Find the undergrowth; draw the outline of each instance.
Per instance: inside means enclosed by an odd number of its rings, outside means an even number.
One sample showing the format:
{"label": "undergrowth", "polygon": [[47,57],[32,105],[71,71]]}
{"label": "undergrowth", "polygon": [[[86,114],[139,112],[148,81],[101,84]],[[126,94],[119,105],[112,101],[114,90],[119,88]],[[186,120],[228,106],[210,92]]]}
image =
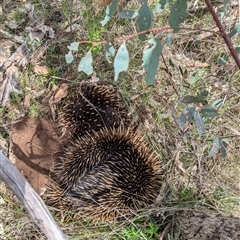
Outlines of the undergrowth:
{"label": "undergrowth", "polygon": [[[138,46],[145,47],[137,38],[132,38],[129,44],[129,53],[131,61],[127,72],[122,72],[117,82],[113,81],[114,77],[113,68],[104,58],[104,49],[101,44],[93,48],[94,64],[94,70],[101,82],[111,84],[119,90],[128,107],[130,115],[138,125],[150,145],[158,155],[162,163],[165,173],[165,181],[162,187],[156,204],[144,212],[136,213],[134,217],[115,223],[104,223],[97,225],[93,225],[85,219],[68,219],[67,223],[61,220],[66,218],[67,213],[61,212],[62,219],[57,215],[53,215],[65,233],[72,239],[145,239],[152,240],[160,238],[177,211],[185,209],[196,209],[219,212],[224,214],[240,217],[240,189],[239,140],[240,110],[239,94],[240,88],[239,73],[230,57],[222,65],[221,58],[228,52],[224,43],[219,36],[211,35],[207,36],[191,31],[185,30],[184,27],[212,29],[216,27],[210,14],[202,10],[204,1],[190,1],[190,9],[196,9],[182,26],[183,30],[175,34],[171,45],[164,48],[162,54],[165,60],[160,62],[154,86],[146,86],[144,73],[142,67],[142,51]],[[19,79],[22,90],[21,94],[12,94],[10,102],[4,108],[0,108],[0,127],[18,119],[21,115],[21,103],[28,93],[32,96],[27,114],[33,117],[38,117],[43,107],[42,99],[51,87],[59,84],[66,79],[70,82],[79,82],[86,79],[86,75],[77,71],[77,62],[67,66],[64,57],[67,52],[67,47],[71,42],[84,40],[95,42],[111,40],[136,32],[136,27],[132,20],[122,20],[116,16],[103,28],[99,22],[104,18],[104,9],[99,8],[91,1],[74,2],[74,8],[69,7],[70,1],[52,2],[56,9],[63,17],[60,25],[56,25],[56,32],[60,34],[63,26],[68,27],[72,24],[73,31],[69,38],[60,37],[50,44],[46,53],[41,63],[47,65],[51,72],[47,75],[35,74],[31,68],[23,69]],[[18,201],[1,182],[0,195],[0,239],[46,239],[29,219]],[[201,91],[208,91],[207,102],[212,104],[215,100],[222,99],[222,104],[217,108],[218,116],[213,118],[203,117],[206,131],[200,136],[194,119],[181,125],[174,122],[173,111],[179,116],[185,107],[180,104],[180,99],[187,95],[196,96]],[[227,142],[226,157],[224,158],[219,150],[210,157],[213,141],[218,137]],[[46,20],[51,8],[46,8],[50,3],[46,1],[33,1],[39,11],[44,11]],[[157,26],[167,24],[168,13],[161,16],[157,15],[153,22]],[[75,57],[81,58],[91,48],[91,44],[79,45],[79,50]],[[230,9],[226,16],[226,26],[235,20]],[[137,1],[130,1],[126,4],[129,10],[137,6]],[[16,21],[24,17],[22,13],[17,12],[12,15]],[[6,142],[6,134],[0,134],[1,142]],[[159,35],[159,39],[163,39],[168,35],[164,32]],[[239,45],[239,36],[233,39],[235,45]],[[164,237],[170,240],[176,239],[170,234]],[[195,108],[200,108],[199,103],[193,102]],[[119,9],[124,8],[125,3],[121,2]],[[150,0],[149,6],[156,3]],[[0,22],[8,20],[1,17]],[[122,43],[114,42],[118,47]],[[202,39],[197,40],[200,34]],[[54,214],[55,209],[50,208]]]}

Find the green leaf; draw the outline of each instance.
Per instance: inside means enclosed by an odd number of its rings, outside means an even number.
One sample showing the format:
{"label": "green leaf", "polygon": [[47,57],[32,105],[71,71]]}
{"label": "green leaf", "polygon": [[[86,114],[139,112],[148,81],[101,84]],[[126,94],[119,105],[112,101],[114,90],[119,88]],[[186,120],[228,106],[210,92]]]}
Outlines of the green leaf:
{"label": "green leaf", "polygon": [[190,118],[194,117],[195,111],[196,113],[196,108],[194,107],[188,107],[186,108],[188,115],[188,119],[186,120],[190,121]]}
{"label": "green leaf", "polygon": [[[138,16],[137,20],[138,28],[139,32],[147,30],[151,28],[152,24],[152,19],[153,15],[151,10],[149,8],[146,2],[144,2],[141,6],[138,12],[139,15]],[[137,35],[141,41],[147,40],[146,39],[146,33],[145,33]]]}
{"label": "green leaf", "polygon": [[220,16],[221,23],[223,23],[225,15],[226,15],[227,6],[229,5],[229,1],[231,0],[227,0],[223,1],[225,2],[223,7],[221,8],[220,9],[220,15],[221,17]]}
{"label": "green leaf", "polygon": [[118,2],[118,0],[113,0],[111,4],[112,5],[107,6],[106,10],[106,14],[104,20],[103,19],[100,23],[102,24],[102,26],[106,25],[113,15],[117,8]]}
{"label": "green leaf", "polygon": [[118,14],[120,18],[129,19],[133,19],[138,16],[138,12],[131,10],[126,10],[124,11],[123,11]]}
{"label": "green leaf", "polygon": [[201,90],[198,94],[197,92],[197,96],[202,99],[206,98],[207,97],[209,92],[206,90]]}
{"label": "green leaf", "polygon": [[[240,55],[240,46],[239,44],[236,48],[235,46],[235,49],[238,55],[239,53]],[[238,57],[240,58],[239,55]]]}
{"label": "green leaf", "polygon": [[180,74],[181,72],[182,77],[186,78],[187,74],[187,70],[185,68],[184,72],[182,68],[180,67],[182,66],[179,66]]}
{"label": "green leaf", "polygon": [[199,135],[201,136],[203,133],[205,129],[204,124],[204,123],[203,119],[198,111],[196,111],[194,115],[194,119],[198,132]]}
{"label": "green leaf", "polygon": [[69,45],[71,46],[68,46],[68,49],[72,51],[77,51],[78,50],[79,42],[73,42]]}
{"label": "green leaf", "polygon": [[105,45],[105,56],[108,62],[111,63],[110,59],[109,61],[109,56],[110,56],[114,57],[115,53],[115,50],[111,42],[107,43]]}
{"label": "green leaf", "polygon": [[178,123],[181,127],[182,126],[187,122],[191,122],[191,121],[194,116],[196,108],[194,107],[186,107],[181,113],[179,120],[178,118]]}
{"label": "green leaf", "polygon": [[115,77],[114,76],[115,81],[117,80],[120,72],[125,71],[128,69],[129,61],[129,53],[126,47],[126,43],[124,42],[119,48],[115,57],[114,61],[114,65]]}
{"label": "green leaf", "polygon": [[189,81],[189,82],[192,86],[198,79],[198,74],[199,73],[195,72],[190,76]]}
{"label": "green leaf", "polygon": [[174,28],[178,28],[181,23],[187,18],[188,14],[186,11],[187,9],[187,0],[178,0],[172,5],[171,10],[169,17],[169,23],[170,27],[174,29],[174,30],[175,33],[179,31],[179,29],[175,29]]}
{"label": "green leaf", "polygon": [[173,38],[173,34],[171,33],[169,33],[165,39],[164,44],[164,45],[169,46],[170,46]]}
{"label": "green leaf", "polygon": [[213,141],[212,147],[210,151],[209,150],[209,155],[210,157],[216,154],[219,150],[220,149],[222,156],[223,157],[225,158],[227,155],[226,151],[227,147],[227,143],[223,140],[218,137],[216,137]]}
{"label": "green leaf", "polygon": [[230,57],[226,54],[222,55],[224,56],[218,58],[218,65],[222,65],[227,63],[227,61],[229,58]]}
{"label": "green leaf", "polygon": [[175,66],[171,59],[169,57],[169,62],[170,66],[175,67]]}
{"label": "green leaf", "polygon": [[78,71],[82,71],[86,73],[87,75],[91,75],[93,72],[93,68],[92,64],[93,60],[91,51],[89,50],[86,55],[82,58],[78,66]]}
{"label": "green leaf", "polygon": [[212,103],[212,107],[218,108],[222,106],[223,102],[223,99],[218,99]]}
{"label": "green leaf", "polygon": [[180,101],[185,104],[198,103],[202,102],[202,99],[198,97],[190,95],[187,95],[183,97]]}
{"label": "green leaf", "polygon": [[164,11],[169,5],[169,3],[172,1],[170,0],[162,0],[158,1],[158,2],[154,9],[154,13],[160,13]]}
{"label": "green leaf", "polygon": [[204,105],[201,110],[202,115],[205,117],[213,117],[218,116],[218,112],[211,106],[209,105]]}
{"label": "green leaf", "polygon": [[228,34],[229,38],[231,38],[239,34],[240,32],[240,23],[239,23],[237,24],[236,24],[232,31]]}
{"label": "green leaf", "polygon": [[72,56],[71,50],[69,53],[65,55],[65,57],[66,63],[70,64],[74,59],[73,54]]}
{"label": "green leaf", "polygon": [[226,151],[227,147],[228,144],[223,140],[221,139],[220,143],[221,147],[221,153],[223,158],[225,158],[227,155]]}
{"label": "green leaf", "polygon": [[159,62],[159,58],[162,51],[162,46],[160,41],[159,40],[159,39],[153,37],[147,42],[152,45],[147,49],[148,50],[143,51],[143,56],[142,61],[143,59],[143,64],[146,74],[146,82],[148,85],[152,85],[154,83],[155,77],[157,70]]}
{"label": "green leaf", "polygon": [[220,144],[220,138],[218,137],[214,139],[213,142],[211,150],[209,151],[209,155],[210,157],[216,154],[221,147]]}
{"label": "green leaf", "polygon": [[183,126],[187,121],[187,112],[185,108],[181,113],[180,117],[177,122],[178,122],[179,126]]}

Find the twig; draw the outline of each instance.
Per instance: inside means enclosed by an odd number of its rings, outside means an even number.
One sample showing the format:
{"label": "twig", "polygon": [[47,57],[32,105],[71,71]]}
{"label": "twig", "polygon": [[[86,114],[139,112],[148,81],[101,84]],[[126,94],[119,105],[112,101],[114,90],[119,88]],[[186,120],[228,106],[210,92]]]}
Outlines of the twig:
{"label": "twig", "polygon": [[[130,34],[126,36],[119,37],[115,39],[114,38],[114,42],[116,42],[123,41],[121,42],[127,41],[132,38],[137,36],[141,34],[158,31],[165,31],[175,29],[183,30],[192,31],[196,32],[197,31],[207,32],[219,35],[221,33],[212,30],[197,28],[190,28],[184,27],[174,28],[167,26],[159,26],[161,27],[157,27],[145,30],[131,34]],[[85,40],[77,42],[80,44],[92,44],[93,46],[94,47],[98,45],[105,44],[109,42],[110,41],[105,40],[97,42]]]}
{"label": "twig", "polygon": [[236,50],[234,48],[230,38],[229,38],[224,30],[224,29],[211,3],[210,0],[205,0],[206,5],[207,5],[210,12],[219,29],[220,33],[229,49],[229,50],[237,65],[240,70],[240,59],[238,57]]}
{"label": "twig", "polygon": [[162,59],[167,71],[169,78],[170,81],[174,90],[177,95],[178,97],[179,95],[179,94],[175,86],[175,84],[171,76],[169,69],[167,65],[164,57],[162,53],[161,52]]}

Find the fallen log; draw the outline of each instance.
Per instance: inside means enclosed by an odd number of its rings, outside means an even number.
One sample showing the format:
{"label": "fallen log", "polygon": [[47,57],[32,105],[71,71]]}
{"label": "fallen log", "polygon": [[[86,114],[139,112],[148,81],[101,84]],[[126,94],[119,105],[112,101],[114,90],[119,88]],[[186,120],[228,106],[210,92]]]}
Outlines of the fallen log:
{"label": "fallen log", "polygon": [[196,240],[240,240],[240,219],[235,217],[231,217],[223,216],[219,214],[214,214],[199,212],[190,212],[184,212],[180,214],[177,217],[174,222],[173,231],[174,229],[174,235],[178,237],[177,239]]}
{"label": "fallen log", "polygon": [[2,148],[0,145],[0,177],[17,197],[27,211],[30,217],[46,236],[50,240],[68,240],[67,236],[63,233],[52,217],[50,213],[45,205],[43,201],[40,197],[34,190],[25,178],[19,171],[2,152]]}

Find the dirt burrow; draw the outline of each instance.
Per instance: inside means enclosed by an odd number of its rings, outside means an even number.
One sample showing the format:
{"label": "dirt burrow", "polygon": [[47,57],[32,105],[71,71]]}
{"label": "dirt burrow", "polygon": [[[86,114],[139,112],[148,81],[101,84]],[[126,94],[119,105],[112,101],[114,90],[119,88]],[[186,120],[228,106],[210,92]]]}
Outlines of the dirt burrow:
{"label": "dirt burrow", "polygon": [[42,117],[34,118],[28,117],[22,121],[17,123],[13,125],[10,135],[13,144],[12,149],[16,159],[15,165],[24,175],[39,195],[43,191],[48,180],[49,175],[51,170],[56,162],[58,158],[61,147],[61,141],[57,133],[57,130],[54,123],[52,121]]}

